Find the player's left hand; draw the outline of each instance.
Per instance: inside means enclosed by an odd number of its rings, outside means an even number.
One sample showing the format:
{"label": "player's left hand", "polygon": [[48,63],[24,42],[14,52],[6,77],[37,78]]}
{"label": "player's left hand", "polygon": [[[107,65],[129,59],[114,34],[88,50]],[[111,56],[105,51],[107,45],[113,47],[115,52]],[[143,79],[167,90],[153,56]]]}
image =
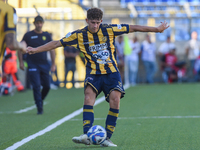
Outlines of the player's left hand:
{"label": "player's left hand", "polygon": [[26,53],[31,54],[35,54],[36,52],[36,48],[28,47],[26,49]]}
{"label": "player's left hand", "polygon": [[161,33],[169,27],[168,23],[165,21],[160,23],[162,24],[157,27],[159,32]]}

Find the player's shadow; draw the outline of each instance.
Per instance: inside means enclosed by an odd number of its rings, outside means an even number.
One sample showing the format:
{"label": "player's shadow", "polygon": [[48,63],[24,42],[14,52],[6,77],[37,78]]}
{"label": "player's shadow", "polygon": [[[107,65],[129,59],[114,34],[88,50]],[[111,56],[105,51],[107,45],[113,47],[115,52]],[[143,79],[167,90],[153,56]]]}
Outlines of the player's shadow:
{"label": "player's shadow", "polygon": [[80,146],[68,147],[67,150],[68,150],[83,149],[81,150],[92,149],[97,149],[101,148],[99,149],[104,148],[106,147],[102,147],[99,145],[92,145],[88,146],[82,146],[78,147]]}

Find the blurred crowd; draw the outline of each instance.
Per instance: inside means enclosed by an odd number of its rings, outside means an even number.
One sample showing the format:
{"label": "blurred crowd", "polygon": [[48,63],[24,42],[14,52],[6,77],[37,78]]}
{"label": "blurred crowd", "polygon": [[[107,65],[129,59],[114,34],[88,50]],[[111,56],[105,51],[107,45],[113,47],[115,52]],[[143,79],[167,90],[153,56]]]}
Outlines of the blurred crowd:
{"label": "blurred crowd", "polygon": [[[185,82],[198,82],[200,79],[200,44],[196,37],[198,37],[197,32],[193,31],[191,34],[191,39],[185,43],[185,44],[182,48],[182,52],[184,49],[184,60],[182,59],[180,60],[177,52],[177,48],[176,44],[171,41],[171,37],[169,36],[166,37],[166,41],[157,46],[155,42],[152,41],[150,34],[146,34],[143,40],[139,40],[139,37],[135,36],[131,39],[128,39],[128,43],[129,51],[126,50],[127,47],[124,36],[120,36],[116,38],[116,56],[119,70],[123,83],[127,83],[133,86],[137,84],[143,83],[152,84],[156,82],[168,83]],[[17,57],[15,51],[11,51],[7,48],[5,52],[5,58],[2,65],[2,69],[0,72],[0,89],[1,95],[6,95],[12,92],[10,87],[14,86],[16,91],[24,91],[24,89],[32,88],[28,76],[25,72],[26,81],[24,85],[22,84],[17,75]],[[53,71],[54,72],[50,71],[50,88],[55,90],[59,88],[62,82],[66,88],[66,84],[70,82],[74,88],[76,82],[81,82],[76,80],[74,75],[76,71],[76,57],[80,57],[84,64],[84,59],[82,59],[81,54],[76,48],[70,47],[65,47],[63,50],[64,57],[65,69],[64,81],[59,81],[57,74],[57,70]],[[67,76],[70,70],[72,73],[72,80],[67,82]],[[50,53],[47,53],[47,58],[50,65],[51,63]],[[141,75],[143,76],[143,80],[141,80]]]}
{"label": "blurred crowd", "polygon": [[[169,36],[166,37],[166,41],[157,46],[155,42],[153,42],[150,35],[148,34],[145,35],[145,39],[140,41],[137,39],[140,37],[135,36],[133,39],[129,40],[130,49],[129,53],[125,52],[127,47],[124,45],[126,44],[122,37],[118,37],[116,41],[117,52],[117,56],[119,65],[119,69],[123,82],[129,83],[129,84],[134,86],[138,83],[144,83],[151,84],[157,82],[169,83],[182,82],[195,82],[199,81],[200,67],[200,44],[197,39],[198,37],[197,32],[193,31],[191,34],[191,39],[184,44],[186,45],[181,46],[181,50],[184,55],[184,59],[180,59],[179,54],[177,51],[178,46],[171,41],[171,37]],[[141,75],[145,76],[144,77],[144,81],[141,80]],[[126,69],[128,73],[124,73]],[[143,71],[143,74],[138,73]],[[160,78],[161,80],[157,79]]]}

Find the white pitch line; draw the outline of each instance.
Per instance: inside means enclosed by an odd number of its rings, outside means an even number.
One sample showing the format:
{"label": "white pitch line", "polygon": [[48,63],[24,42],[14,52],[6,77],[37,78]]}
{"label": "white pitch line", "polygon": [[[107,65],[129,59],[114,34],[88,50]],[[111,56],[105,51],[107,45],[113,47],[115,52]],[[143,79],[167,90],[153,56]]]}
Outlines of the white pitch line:
{"label": "white pitch line", "polygon": [[[6,150],[14,150],[28,142],[36,138],[37,137],[42,135],[52,130],[63,123],[78,115],[82,113],[83,112],[83,108],[81,108],[77,110],[61,119],[50,125],[44,129],[34,134],[29,136],[26,138],[22,139],[22,140],[15,143],[11,146],[5,149]],[[104,101],[105,99],[105,97],[100,97],[102,98],[97,99],[94,105],[95,106]],[[125,86],[124,85],[125,89],[129,88],[129,86]]]}
{"label": "white pitch line", "polygon": [[[36,108],[36,106],[34,104],[33,106],[27,107],[27,108],[16,111],[13,112],[16,114],[18,114],[23,113]],[[48,104],[46,103],[48,102],[44,102],[44,105]]]}
{"label": "white pitch line", "polygon": [[[129,120],[134,119],[172,119],[176,118],[176,119],[191,118],[200,118],[200,116],[150,116],[148,117],[118,117],[118,120],[122,120],[129,119]],[[82,121],[82,119],[72,119],[69,121]],[[94,118],[94,120],[105,120],[105,118]]]}

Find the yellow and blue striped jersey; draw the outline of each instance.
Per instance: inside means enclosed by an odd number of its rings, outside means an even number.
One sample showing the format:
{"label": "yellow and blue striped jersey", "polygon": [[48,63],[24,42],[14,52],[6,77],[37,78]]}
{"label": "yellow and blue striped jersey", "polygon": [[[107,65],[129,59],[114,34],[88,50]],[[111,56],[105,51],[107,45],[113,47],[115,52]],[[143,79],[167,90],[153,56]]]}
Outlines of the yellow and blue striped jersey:
{"label": "yellow and blue striped jersey", "polygon": [[6,34],[9,33],[14,33],[16,32],[16,28],[17,18],[15,9],[9,5],[1,1],[0,2],[0,67],[3,59],[3,56],[6,48],[5,37]]}
{"label": "yellow and blue striped jersey", "polygon": [[116,72],[118,72],[116,57],[115,41],[115,37],[125,33],[129,33],[129,25],[127,24],[101,24],[97,33],[91,33],[88,28],[88,26],[84,27],[83,29],[77,30],[71,33],[68,33],[64,38],[60,40],[61,44],[65,47],[70,45],[73,46],[83,52],[84,56],[85,56],[86,74],[106,74]]}

